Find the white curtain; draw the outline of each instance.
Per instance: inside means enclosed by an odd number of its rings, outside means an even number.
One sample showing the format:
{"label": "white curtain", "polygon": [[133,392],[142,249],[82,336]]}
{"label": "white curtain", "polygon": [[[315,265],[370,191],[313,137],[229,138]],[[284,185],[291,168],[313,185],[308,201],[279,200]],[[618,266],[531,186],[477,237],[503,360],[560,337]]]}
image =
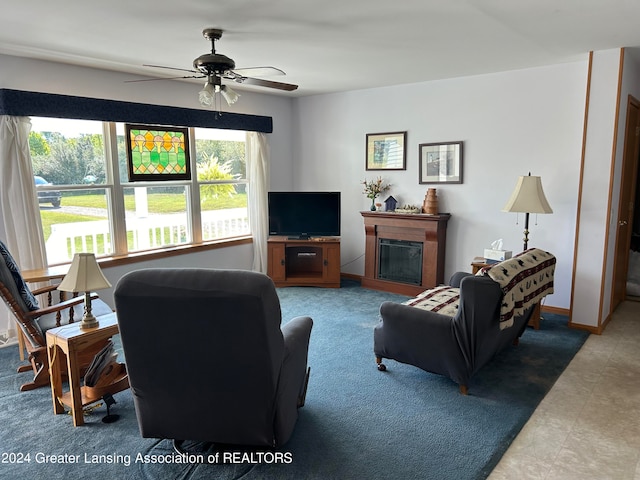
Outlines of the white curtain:
{"label": "white curtain", "polygon": [[257,132],[247,132],[246,145],[247,176],[249,180],[248,202],[249,218],[253,239],[254,253],[252,269],[259,272],[266,273],[267,269],[268,201],[269,169],[269,147],[266,134]]}
{"label": "white curtain", "polygon": [[[0,220],[2,221],[3,241],[22,270],[44,268],[47,264],[46,253],[39,216],[39,207],[35,189],[28,139],[31,126],[30,118],[26,117],[0,116]],[[0,332],[9,332],[15,336],[14,322],[11,314],[2,303],[0,313]]]}

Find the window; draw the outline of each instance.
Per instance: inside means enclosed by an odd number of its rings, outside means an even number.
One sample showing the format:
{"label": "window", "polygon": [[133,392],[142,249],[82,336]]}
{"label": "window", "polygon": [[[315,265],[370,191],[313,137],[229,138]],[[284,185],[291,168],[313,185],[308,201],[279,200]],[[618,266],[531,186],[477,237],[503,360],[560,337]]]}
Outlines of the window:
{"label": "window", "polygon": [[197,175],[199,189],[202,241],[211,240],[233,236],[250,234],[248,220],[247,183],[245,153],[245,132],[227,132],[229,131],[195,128]]}
{"label": "window", "polygon": [[191,163],[192,179],[160,182],[129,182],[124,123],[47,118],[33,118],[29,142],[49,265],[71,261],[75,252],[92,252],[99,256],[130,253],[176,245],[181,245],[248,235],[250,231],[248,220],[245,148],[245,132],[199,128],[191,129]]}

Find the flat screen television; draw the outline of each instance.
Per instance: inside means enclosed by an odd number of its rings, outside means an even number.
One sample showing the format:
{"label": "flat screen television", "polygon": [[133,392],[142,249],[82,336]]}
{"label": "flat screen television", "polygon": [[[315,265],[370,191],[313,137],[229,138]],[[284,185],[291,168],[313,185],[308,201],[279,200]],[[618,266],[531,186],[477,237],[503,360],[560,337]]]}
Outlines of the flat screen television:
{"label": "flat screen television", "polygon": [[303,239],[322,236],[340,236],[341,210],[341,197],[340,192],[268,192],[269,235],[286,236],[290,238]]}

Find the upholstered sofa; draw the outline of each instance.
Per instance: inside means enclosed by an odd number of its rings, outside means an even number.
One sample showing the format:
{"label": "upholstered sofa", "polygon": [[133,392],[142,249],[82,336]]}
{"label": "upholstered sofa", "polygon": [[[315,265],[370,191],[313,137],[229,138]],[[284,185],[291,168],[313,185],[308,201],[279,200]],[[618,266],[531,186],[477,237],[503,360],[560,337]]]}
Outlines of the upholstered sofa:
{"label": "upholstered sofa", "polygon": [[387,370],[382,359],[391,359],[416,366],[428,372],[447,376],[459,385],[461,393],[466,394],[472,376],[499,352],[509,345],[517,343],[534,311],[539,315],[537,307],[542,298],[553,292],[553,280],[556,258],[549,253],[538,249],[530,249],[512,258],[482,269],[476,275],[460,272],[453,274],[449,285],[429,290],[404,303],[384,302],[380,308],[380,323],[374,328],[374,352],[379,370]]}

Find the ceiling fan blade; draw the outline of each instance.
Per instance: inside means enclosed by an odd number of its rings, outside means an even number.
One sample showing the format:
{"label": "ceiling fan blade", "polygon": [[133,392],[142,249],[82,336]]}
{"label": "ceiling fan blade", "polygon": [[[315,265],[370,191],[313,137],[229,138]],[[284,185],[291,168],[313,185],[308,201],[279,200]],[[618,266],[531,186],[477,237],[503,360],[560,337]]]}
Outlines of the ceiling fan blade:
{"label": "ceiling fan blade", "polygon": [[152,78],[147,79],[129,80],[125,80],[124,83],[130,83],[147,82],[152,81],[173,80],[177,79],[196,78],[205,78],[205,76],[201,75],[194,75],[192,76],[178,76],[174,77]]}
{"label": "ceiling fan blade", "polygon": [[236,68],[235,67],[234,71],[245,77],[268,76],[282,75],[286,75],[284,71],[280,69],[270,66],[264,66],[260,67]]}
{"label": "ceiling fan blade", "polygon": [[143,64],[144,67],[148,67],[165,69],[195,73],[197,74],[201,72],[191,69],[185,69],[173,67],[163,66],[159,65]]}
{"label": "ceiling fan blade", "polygon": [[272,81],[268,80],[258,79],[250,77],[241,77],[241,79],[235,80],[241,83],[277,89],[287,91],[292,91],[297,89],[298,85]]}

